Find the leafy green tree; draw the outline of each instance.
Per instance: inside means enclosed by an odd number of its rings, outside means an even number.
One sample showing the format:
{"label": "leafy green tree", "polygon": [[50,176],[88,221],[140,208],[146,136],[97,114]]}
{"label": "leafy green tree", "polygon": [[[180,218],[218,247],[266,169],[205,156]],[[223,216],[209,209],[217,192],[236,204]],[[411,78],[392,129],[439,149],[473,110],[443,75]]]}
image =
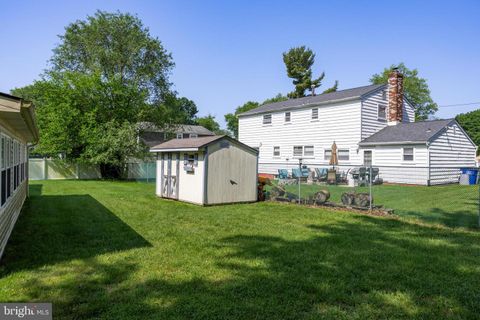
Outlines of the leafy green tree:
{"label": "leafy green tree", "polygon": [[[312,67],[315,61],[315,55],[312,50],[304,46],[291,48],[289,51],[283,53],[283,58],[287,71],[288,77],[293,79],[293,83],[295,86],[295,90],[287,95],[290,98],[299,98],[305,96],[305,91],[307,90],[311,91],[321,86],[321,83],[325,76],[323,71],[318,78],[312,79]],[[337,90],[338,82],[336,81],[335,85],[324,92],[332,92]]]}
{"label": "leafy green tree", "polygon": [[219,123],[218,123],[213,115],[209,114],[209,115],[202,117],[198,117],[196,120],[196,124],[200,125],[213,132],[216,134],[224,134],[224,132],[220,127]]}
{"label": "leafy green tree", "polygon": [[385,68],[380,74],[374,74],[369,81],[374,84],[384,84],[388,83],[388,77],[393,68],[397,67],[404,77],[404,93],[409,102],[413,105],[416,110],[416,120],[425,120],[434,115],[438,108],[437,104],[433,100],[430,95],[430,91],[426,79],[419,77],[417,69],[408,69],[403,62],[396,66],[392,64],[389,68]]}
{"label": "leafy green tree", "polygon": [[[480,109],[462,114],[457,115],[456,118],[457,121],[462,127],[477,146],[480,146]],[[477,154],[480,154],[480,150],[477,150]]]}
{"label": "leafy green tree", "polygon": [[36,104],[38,122],[41,135],[37,151],[54,155],[64,151],[68,159],[101,165],[103,177],[120,177],[127,161],[131,157],[140,157],[144,150],[137,142],[137,123],[141,121],[151,121],[160,128],[178,122],[192,122],[197,110],[193,102],[185,98],[178,98],[171,88],[169,76],[174,64],[170,55],[164,48],[159,40],[151,36],[148,30],[136,16],[120,13],[110,13],[99,11],[92,16],[88,16],[86,20],[74,22],[67,26],[50,61],[51,66],[39,80],[24,88],[14,89],[13,93],[31,100]]}

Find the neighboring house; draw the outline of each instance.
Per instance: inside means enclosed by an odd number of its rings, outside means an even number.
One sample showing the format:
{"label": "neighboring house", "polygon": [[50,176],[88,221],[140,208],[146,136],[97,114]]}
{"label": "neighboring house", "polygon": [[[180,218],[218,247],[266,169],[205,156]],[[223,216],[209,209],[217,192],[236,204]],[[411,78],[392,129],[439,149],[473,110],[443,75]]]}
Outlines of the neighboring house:
{"label": "neighboring house", "polygon": [[392,71],[387,85],[372,85],[264,105],[239,115],[239,140],[244,143],[259,150],[259,173],[277,175],[278,169],[298,167],[299,159],[308,167],[328,167],[331,154],[331,147],[334,141],[338,148],[339,169],[346,171],[354,166],[371,165],[380,168],[380,175],[386,182],[416,184],[426,185],[458,181],[459,167],[475,166],[476,146],[455,120],[429,121],[415,122],[415,110],[409,101],[403,97],[403,76],[397,71]]}
{"label": "neighboring house", "polygon": [[0,205],[0,259],[2,255],[8,240],[22,207],[28,193],[28,143],[35,143],[38,139],[38,130],[36,126],[34,111],[34,106],[20,98],[6,94],[0,92]]}
{"label": "neighboring house", "polygon": [[167,130],[156,127],[154,124],[147,122],[141,122],[138,127],[140,132],[139,139],[149,147],[155,146],[172,138],[182,139],[199,137],[210,136],[216,135],[215,134],[202,126],[196,125],[177,125],[172,127]]}
{"label": "neighboring house", "polygon": [[170,198],[203,205],[242,202],[253,202],[257,200],[257,161],[258,151],[228,136],[209,136],[189,139],[173,139],[153,147],[150,151],[157,154],[156,194],[161,197]]}

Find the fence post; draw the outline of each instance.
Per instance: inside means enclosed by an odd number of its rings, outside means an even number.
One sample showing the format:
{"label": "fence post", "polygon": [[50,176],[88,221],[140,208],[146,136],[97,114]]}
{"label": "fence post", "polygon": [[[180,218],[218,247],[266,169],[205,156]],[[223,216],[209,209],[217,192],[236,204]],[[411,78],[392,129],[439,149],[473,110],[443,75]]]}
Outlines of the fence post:
{"label": "fence post", "polygon": [[372,172],[372,165],[370,165],[369,182],[369,209],[371,212],[373,208],[372,201]]}

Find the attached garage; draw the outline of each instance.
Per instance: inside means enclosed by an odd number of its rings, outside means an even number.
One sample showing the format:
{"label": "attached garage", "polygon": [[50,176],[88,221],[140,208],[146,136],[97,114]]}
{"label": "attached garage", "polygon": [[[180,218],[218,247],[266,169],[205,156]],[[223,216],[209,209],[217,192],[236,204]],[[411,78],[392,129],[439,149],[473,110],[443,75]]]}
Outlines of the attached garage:
{"label": "attached garage", "polygon": [[253,202],[257,200],[257,191],[258,151],[238,141],[227,136],[211,136],[206,137],[183,139],[173,139],[154,147],[149,150],[157,154],[156,193],[159,197],[174,199],[201,205],[207,205],[246,202]]}

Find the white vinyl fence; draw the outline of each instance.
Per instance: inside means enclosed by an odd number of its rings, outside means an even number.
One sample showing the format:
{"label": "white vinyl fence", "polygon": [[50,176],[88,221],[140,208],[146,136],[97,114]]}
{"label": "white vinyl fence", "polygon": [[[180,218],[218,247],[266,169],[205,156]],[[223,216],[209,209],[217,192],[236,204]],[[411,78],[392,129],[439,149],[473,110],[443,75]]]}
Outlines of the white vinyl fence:
{"label": "white vinyl fence", "polygon": [[[66,162],[66,161],[58,159],[40,159],[34,158],[29,160],[29,180],[44,180],[67,179],[101,179],[101,173],[99,167],[95,165],[90,165]],[[156,177],[156,162],[136,162],[136,163],[127,163],[127,179],[132,180],[151,182],[154,182]]]}

